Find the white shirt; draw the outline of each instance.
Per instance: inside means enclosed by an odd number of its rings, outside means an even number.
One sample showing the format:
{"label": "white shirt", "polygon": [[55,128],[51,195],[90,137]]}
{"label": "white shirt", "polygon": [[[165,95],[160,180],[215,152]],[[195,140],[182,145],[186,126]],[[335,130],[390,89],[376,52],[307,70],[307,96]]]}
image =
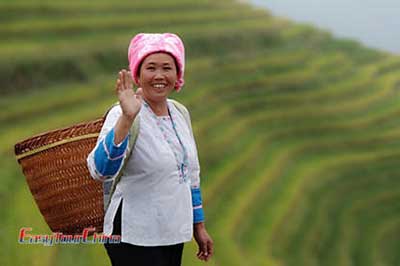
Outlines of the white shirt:
{"label": "white shirt", "polygon": [[[177,138],[169,117],[162,117],[154,118],[151,109],[142,106],[138,115],[140,119],[140,130],[132,154],[126,166],[120,181],[117,185],[104,218],[104,234],[110,235],[113,230],[113,220],[122,199],[121,241],[142,246],[149,246],[170,245],[190,241],[193,233],[193,211],[191,193],[191,188],[198,187],[200,180],[199,176],[200,172],[196,145],[192,133],[183,116],[169,100],[168,106],[180,137],[188,153],[188,182],[182,182],[179,173],[173,148],[180,157],[177,159],[182,160],[182,148]],[[110,110],[99,136],[98,144],[114,126],[122,112],[119,105]],[[94,165],[92,152],[88,159],[89,169],[93,172]],[[166,138],[170,140],[172,145],[167,144]],[[164,132],[159,128],[164,127]]]}

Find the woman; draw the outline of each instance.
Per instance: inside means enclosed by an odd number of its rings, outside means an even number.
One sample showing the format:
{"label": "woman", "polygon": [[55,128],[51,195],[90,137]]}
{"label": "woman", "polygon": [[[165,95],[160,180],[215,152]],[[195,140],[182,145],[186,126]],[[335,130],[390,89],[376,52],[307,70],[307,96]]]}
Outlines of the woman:
{"label": "woman", "polygon": [[[179,91],[184,83],[184,47],[180,38],[174,34],[138,34],[131,41],[128,51],[130,73],[125,70],[120,71],[116,86],[119,104],[109,111],[95,147],[88,157],[88,166],[93,178],[103,181],[108,181],[120,176],[113,193],[104,218],[104,234],[121,235],[121,244],[104,244],[113,265],[180,265],[184,242],[190,241],[193,235],[199,247],[197,258],[207,261],[213,254],[213,243],[205,228],[200,187],[200,174],[197,151],[187,111],[183,106],[167,98],[173,90]],[[136,120],[140,126],[137,135],[133,139],[131,131]],[[139,87],[135,92],[132,85],[133,81]],[[129,156],[129,145],[131,145],[131,156]]]}

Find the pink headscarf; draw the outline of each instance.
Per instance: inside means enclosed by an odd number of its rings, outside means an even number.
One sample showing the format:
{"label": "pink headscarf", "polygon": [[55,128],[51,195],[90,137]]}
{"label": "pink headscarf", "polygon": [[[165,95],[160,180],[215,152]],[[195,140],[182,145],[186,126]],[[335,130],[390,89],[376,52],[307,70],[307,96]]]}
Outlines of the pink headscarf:
{"label": "pink headscarf", "polygon": [[139,80],[137,75],[138,69],[142,61],[149,55],[156,52],[164,52],[168,53],[174,57],[176,61],[178,70],[177,68],[178,78],[175,87],[176,91],[180,91],[180,90],[184,84],[184,66],[185,62],[184,47],[182,40],[176,35],[171,33],[164,33],[162,34],[158,33],[152,34],[144,33],[140,33],[135,36],[131,41],[128,50],[129,67],[134,81],[137,86]]}

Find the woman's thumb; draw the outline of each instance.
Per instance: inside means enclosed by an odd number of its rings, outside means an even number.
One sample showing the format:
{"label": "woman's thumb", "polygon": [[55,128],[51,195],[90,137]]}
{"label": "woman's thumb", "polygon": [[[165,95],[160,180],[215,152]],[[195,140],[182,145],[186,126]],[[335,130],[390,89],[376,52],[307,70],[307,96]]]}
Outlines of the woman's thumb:
{"label": "woman's thumb", "polygon": [[137,96],[135,97],[141,99],[143,96],[143,91],[141,87],[137,89],[135,95]]}

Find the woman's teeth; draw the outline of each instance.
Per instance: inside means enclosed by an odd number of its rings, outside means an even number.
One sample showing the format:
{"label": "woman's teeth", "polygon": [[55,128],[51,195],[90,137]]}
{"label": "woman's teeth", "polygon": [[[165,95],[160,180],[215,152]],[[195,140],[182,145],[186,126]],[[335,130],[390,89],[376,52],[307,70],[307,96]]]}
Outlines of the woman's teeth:
{"label": "woman's teeth", "polygon": [[158,88],[165,88],[165,85],[163,84],[154,84],[153,87]]}

